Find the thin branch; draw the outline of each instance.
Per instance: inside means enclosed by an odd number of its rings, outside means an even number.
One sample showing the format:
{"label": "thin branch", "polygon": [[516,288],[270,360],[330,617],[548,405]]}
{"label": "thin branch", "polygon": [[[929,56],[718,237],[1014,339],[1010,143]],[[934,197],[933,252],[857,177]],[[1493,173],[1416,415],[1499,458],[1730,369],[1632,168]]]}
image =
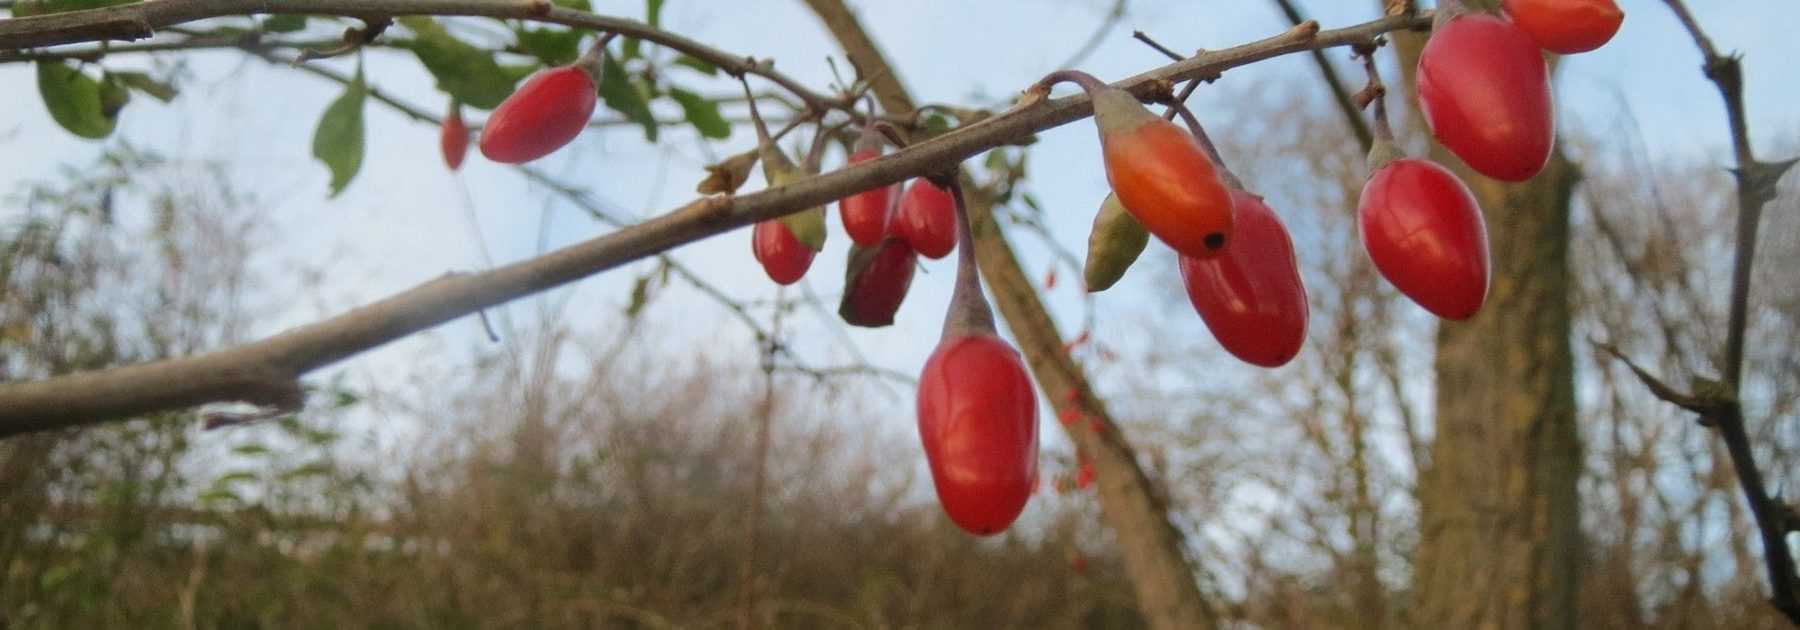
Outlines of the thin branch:
{"label": "thin branch", "polygon": [[1096,51],[1105,38],[1126,14],[1127,0],[1116,0],[1102,21],[1093,31],[1081,47],[1056,68],[1068,68],[1078,66]]}
{"label": "thin branch", "polygon": [[152,36],[156,29],[211,18],[255,14],[325,15],[372,19],[417,15],[468,16],[518,19],[608,32],[657,44],[690,55],[735,76],[750,74],[761,76],[792,92],[810,106],[821,109],[852,109],[853,103],[812,91],[796,80],[773,69],[772,64],[713,48],[707,44],[629,19],[606,16],[555,6],[547,0],[281,0],[158,0],[87,10],[0,20],[0,49],[21,49],[72,43],[118,39],[134,40]]}
{"label": "thin branch", "polygon": [[[1092,116],[1092,104],[1083,93],[1058,99],[1042,99],[960,128],[880,158],[753,194],[701,198],[645,222],[536,257],[478,273],[448,275],[357,309],[255,342],[199,355],[0,386],[0,436],[83,425],[223,400],[292,406],[301,400],[298,377],[368,350],[474,312],[557,287],[700,239],[839,199],[847,195],[928,174],[1024,136]],[[1252,43],[1210,52],[1126,79],[1115,85],[1146,98],[1171,82],[1191,80],[1277,56],[1315,48],[1351,45],[1394,29],[1415,27],[1430,18],[1425,16],[1391,17],[1328,32],[1297,29]],[[165,0],[98,11],[111,12],[130,7],[240,5],[239,0],[205,2]],[[489,2],[431,0],[431,7],[454,6],[509,16]],[[337,1],[293,0],[281,9],[300,7],[315,14],[343,4]],[[0,21],[0,34],[6,32],[22,20]],[[365,12],[397,1],[371,0]]]}
{"label": "thin branch", "polygon": [[1739,401],[1744,360],[1748,304],[1760,219],[1764,204],[1775,196],[1777,181],[1796,161],[1768,163],[1756,161],[1750,142],[1744,105],[1740,58],[1720,55],[1681,0],[1664,0],[1695,41],[1704,59],[1703,72],[1716,86],[1725,104],[1737,166],[1735,170],[1739,211],[1724,360],[1724,379],[1719,396],[1730,404],[1710,416],[1725,445],[1760,532],[1771,591],[1771,604],[1793,624],[1800,627],[1800,586],[1793,558],[1784,538],[1790,527],[1785,507],[1777,504],[1769,495],[1754,458]]}

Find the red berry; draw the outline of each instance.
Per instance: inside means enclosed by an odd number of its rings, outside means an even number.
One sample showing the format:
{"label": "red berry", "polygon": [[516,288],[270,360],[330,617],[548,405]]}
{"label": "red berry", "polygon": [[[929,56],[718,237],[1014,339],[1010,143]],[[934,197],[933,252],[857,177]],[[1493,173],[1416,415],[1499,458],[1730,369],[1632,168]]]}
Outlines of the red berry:
{"label": "red berry", "polygon": [[[893,197],[896,193],[897,186],[889,185],[851,195],[840,200],[841,217],[847,233],[856,244],[868,247],[878,245],[887,234]],[[852,165],[878,158],[881,154],[879,147],[856,151],[849,157],[848,163]]]}
{"label": "red berry", "polygon": [[1218,257],[1203,260],[1181,255],[1179,266],[1190,302],[1225,350],[1244,361],[1262,367],[1279,367],[1296,356],[1304,340],[1308,316],[1308,306],[1291,239],[1280,220],[1257,195],[1239,190],[1233,191],[1235,232],[1232,241]]}
{"label": "red berry", "polygon": [[894,230],[920,254],[932,259],[939,259],[949,254],[956,246],[956,224],[954,200],[948,192],[921,178],[914,181],[906,190],[900,201]]}
{"label": "red berry", "polygon": [[939,501],[953,522],[974,535],[991,535],[1006,529],[1018,517],[1030,496],[1038,462],[1037,401],[1019,353],[999,338],[988,334],[946,337],[927,361],[920,378],[917,402],[920,434]]}
{"label": "red berry", "polygon": [[1513,23],[1489,14],[1469,13],[1450,18],[1435,31],[1423,49],[1418,62],[1417,88],[1421,109],[1436,139],[1481,175],[1516,183],[1534,177],[1546,164],[1554,139],[1554,119],[1548,75],[1542,53],[1531,37]]}
{"label": "red berry", "polygon": [[907,293],[917,265],[917,256],[906,243],[896,238],[887,238],[874,251],[858,247],[851,255],[850,270],[839,312],[846,322],[856,326],[875,327],[890,325]]}
{"label": "red berry", "polygon": [[1562,54],[1572,54],[1595,50],[1609,41],[1618,31],[1625,15],[1613,0],[1505,0],[1504,7],[1514,22],[1546,50]]}
{"label": "red berry", "polygon": [[1376,268],[1396,288],[1429,311],[1445,319],[1464,320],[1476,314],[1484,303],[1489,283],[1489,250],[1483,216],[1472,193],[1456,176],[1442,166],[1422,159],[1401,159],[1388,163],[1371,175],[1361,194],[1358,211],[1361,240]]}
{"label": "red berry", "polygon": [[480,140],[480,150],[488,159],[503,163],[523,163],[545,156],[568,144],[584,129],[596,106],[597,92],[593,77],[580,66],[564,66],[540,72],[527,79],[523,85],[496,108],[484,127]]}
{"label": "red berry", "polygon": [[797,239],[787,225],[777,218],[756,223],[753,229],[753,254],[772,280],[781,285],[793,284],[803,277],[812,262],[815,252]]}
{"label": "red berry", "polygon": [[462,118],[459,107],[453,101],[451,107],[441,127],[440,146],[445,162],[451,171],[456,171],[463,162],[468,144],[468,130]]}

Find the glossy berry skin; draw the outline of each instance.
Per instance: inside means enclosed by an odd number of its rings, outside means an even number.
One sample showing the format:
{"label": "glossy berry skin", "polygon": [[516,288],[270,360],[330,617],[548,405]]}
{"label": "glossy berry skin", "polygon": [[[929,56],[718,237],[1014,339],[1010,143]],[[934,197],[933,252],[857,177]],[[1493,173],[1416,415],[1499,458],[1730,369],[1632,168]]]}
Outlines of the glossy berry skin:
{"label": "glossy berry skin", "polygon": [[440,146],[445,162],[449,169],[453,171],[458,170],[464,160],[468,144],[468,130],[461,116],[459,108],[453,107],[441,126]]}
{"label": "glossy berry skin", "polygon": [[579,66],[564,66],[540,72],[531,77],[492,112],[484,127],[479,144],[482,154],[492,161],[504,163],[523,163],[543,157],[568,144],[584,129],[596,106],[597,94],[594,78]]}
{"label": "glossy berry skin", "polygon": [[[907,294],[917,266],[918,255],[902,240],[889,237],[868,257],[867,264],[848,279],[840,309],[840,316],[853,325],[874,327],[891,325],[898,310]],[[852,255],[854,266],[858,257],[866,254],[856,253]]]}
{"label": "glossy berry skin", "polygon": [[892,229],[908,243],[917,253],[932,259],[940,259],[952,252],[956,244],[955,202],[950,193],[921,178],[909,185],[901,198]]}
{"label": "glossy berry skin", "polygon": [[945,337],[923,367],[918,391],[919,430],[938,498],[948,516],[962,529],[976,535],[993,535],[1006,529],[1019,516],[1031,494],[1037,474],[1038,439],[1036,398],[1021,357],[1010,345],[989,333]]}
{"label": "glossy berry skin", "polygon": [[777,218],[756,223],[752,235],[753,254],[771,279],[781,285],[791,285],[804,276],[814,258],[815,252],[797,239],[787,225]]}
{"label": "glossy berry skin", "polygon": [[1258,196],[1238,189],[1232,192],[1236,211],[1234,239],[1219,256],[1203,260],[1181,255],[1179,265],[1189,300],[1212,334],[1228,352],[1247,363],[1268,368],[1283,366],[1297,355],[1305,338],[1309,309],[1291,238],[1278,217]]}
{"label": "glossy berry skin", "polygon": [[1489,248],[1482,214],[1472,193],[1455,175],[1440,165],[1422,159],[1400,159],[1389,163],[1372,174],[1361,193],[1358,214],[1361,242],[1379,272],[1405,295],[1435,315],[1449,320],[1465,320],[1476,314],[1484,303],[1489,283]]}
{"label": "glossy berry skin", "polygon": [[1514,22],[1545,50],[1561,54],[1573,54],[1595,50],[1609,41],[1617,32],[1622,24],[1624,13],[1613,0],[1505,0],[1503,6]]}
{"label": "glossy berry skin", "polygon": [[1232,230],[1231,198],[1214,165],[1188,132],[1160,118],[1153,117],[1130,130],[1103,134],[1103,153],[1108,180],[1122,205],[1154,236],[1182,254],[1198,258],[1211,258],[1223,251]]}
{"label": "glossy berry skin", "polygon": [[1470,13],[1451,18],[1433,33],[1419,57],[1416,87],[1422,111],[1436,139],[1478,173],[1503,181],[1520,182],[1535,176],[1547,162],[1554,139],[1554,118],[1547,69],[1540,50],[1531,37],[1508,20],[1486,14]]}
{"label": "glossy berry skin", "polygon": [[[890,185],[854,194],[839,201],[841,217],[847,233],[853,242],[864,247],[877,246],[887,234],[893,197],[897,191],[897,186]],[[852,165],[875,159],[880,156],[879,148],[860,150],[851,154],[847,162]]]}

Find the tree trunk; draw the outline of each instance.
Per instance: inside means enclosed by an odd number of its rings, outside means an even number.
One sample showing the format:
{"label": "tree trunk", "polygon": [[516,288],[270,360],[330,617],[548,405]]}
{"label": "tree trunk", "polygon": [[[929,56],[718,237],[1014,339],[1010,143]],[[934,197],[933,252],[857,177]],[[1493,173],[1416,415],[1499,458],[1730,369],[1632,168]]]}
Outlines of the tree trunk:
{"label": "tree trunk", "polygon": [[[1420,541],[1414,575],[1417,604],[1412,624],[1419,628],[1524,629],[1571,630],[1577,626],[1577,572],[1581,559],[1577,483],[1581,470],[1573,390],[1568,234],[1570,206],[1579,171],[1558,148],[1542,173],[1523,184],[1508,185],[1476,175],[1442,147],[1434,147],[1430,157],[1453,169],[1472,186],[1487,219],[1494,275],[1487,304],[1472,321],[1440,323],[1436,359],[1436,429],[1430,466],[1421,473]],[[1402,32],[1393,36],[1411,97],[1416,63],[1426,34]]]}
{"label": "tree trunk", "polygon": [[[1083,374],[1062,349],[1063,339],[991,215],[991,201],[977,188],[965,184],[979,267],[1004,321],[1018,343],[1039,386],[1060,414],[1078,415],[1083,420],[1062,424],[1079,450],[1093,465],[1104,519],[1117,536],[1128,577],[1133,584],[1139,609],[1151,629],[1195,630],[1215,628],[1215,622],[1198,587],[1196,571],[1185,555],[1181,532],[1168,521],[1165,501],[1139,466],[1135,454],[1092,391]],[[886,111],[905,114],[914,107],[898,75],[842,0],[806,0],[861,72],[873,80],[873,91]]]}

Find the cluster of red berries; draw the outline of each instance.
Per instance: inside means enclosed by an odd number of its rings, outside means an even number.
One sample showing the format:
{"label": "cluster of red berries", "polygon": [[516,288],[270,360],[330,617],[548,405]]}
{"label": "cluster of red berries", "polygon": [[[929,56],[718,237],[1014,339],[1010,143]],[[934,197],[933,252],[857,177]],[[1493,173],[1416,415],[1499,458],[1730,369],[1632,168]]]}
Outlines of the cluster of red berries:
{"label": "cluster of red berries", "polygon": [[[843,225],[852,242],[841,314],[853,326],[890,325],[910,285],[918,257],[943,258],[964,241],[942,338],[921,372],[917,400],[919,431],[940,503],[954,523],[977,536],[1002,532],[1017,518],[1038,483],[1037,399],[1020,353],[997,335],[979,285],[960,186],[921,179],[855,193],[839,201]],[[1273,368],[1291,361],[1304,341],[1309,309],[1291,238],[1275,211],[1231,174],[1194,118],[1175,102],[1171,109],[1186,115],[1188,130],[1152,113],[1132,95],[1082,73],[1062,70],[1032,88],[1041,96],[1056,81],[1073,81],[1086,90],[1093,103],[1111,193],[1094,220],[1085,275],[1089,291],[1105,290],[1120,278],[1153,236],[1178,252],[1181,276],[1193,307],[1227,352],[1251,364]],[[1612,38],[1623,17],[1612,0],[1505,0],[1507,17],[1465,11],[1457,0],[1444,0],[1418,65],[1418,102],[1435,139],[1480,174],[1507,182],[1527,181],[1545,166],[1555,137],[1550,88],[1541,49],[1565,54],[1593,50]],[[1375,267],[1401,292],[1437,316],[1457,321],[1477,314],[1489,285],[1489,257],[1484,218],[1468,186],[1441,165],[1401,155],[1387,126],[1378,77],[1369,61],[1377,138],[1358,208],[1360,238]],[[536,74],[495,110],[481,133],[480,150],[491,160],[512,163],[534,160],[561,148],[582,132],[595,106],[600,47],[593,48],[579,62]],[[751,251],[772,280],[785,286],[802,278],[826,239],[822,207],[756,224]],[[772,187],[806,176],[775,146],[750,100],[763,170]],[[454,102],[440,137],[446,163],[455,170],[467,148],[467,131]],[[866,127],[847,161],[853,165],[881,158],[885,144],[872,125]],[[1096,474],[1084,458],[1075,486],[1086,487]]]}

